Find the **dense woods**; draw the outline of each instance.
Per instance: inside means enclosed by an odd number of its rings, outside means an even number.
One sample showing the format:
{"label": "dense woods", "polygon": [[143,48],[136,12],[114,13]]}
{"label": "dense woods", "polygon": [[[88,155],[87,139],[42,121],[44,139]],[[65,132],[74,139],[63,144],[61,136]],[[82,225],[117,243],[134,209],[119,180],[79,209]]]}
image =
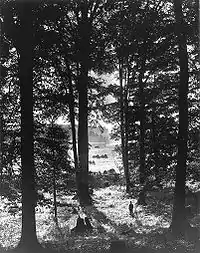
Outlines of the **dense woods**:
{"label": "dense woods", "polygon": [[[0,4],[1,39],[0,50],[0,190],[1,199],[0,232],[2,227],[0,250],[7,251],[13,245],[5,235],[11,223],[5,217],[13,216],[15,227],[19,227],[13,249],[19,252],[88,252],[88,245],[93,245],[90,233],[94,233],[97,239],[96,252],[160,252],[196,252],[200,251],[199,235],[200,199],[199,186],[200,151],[199,56],[199,2],[195,0],[99,0],[33,1],[29,2],[2,0]],[[43,229],[44,223],[51,224],[54,237],[48,240],[41,239],[39,231],[49,232]],[[148,214],[153,216],[155,220],[162,219],[166,222],[152,230],[145,225],[151,220],[144,217]],[[76,246],[78,235],[86,244],[85,248]],[[114,167],[106,167],[110,160],[114,163],[121,161]],[[100,222],[107,222],[115,231],[109,229]],[[74,216],[75,221],[73,229],[69,224]],[[142,236],[147,236],[146,243],[142,243]],[[154,244],[150,239],[154,235]],[[103,238],[101,230],[107,237]]]}

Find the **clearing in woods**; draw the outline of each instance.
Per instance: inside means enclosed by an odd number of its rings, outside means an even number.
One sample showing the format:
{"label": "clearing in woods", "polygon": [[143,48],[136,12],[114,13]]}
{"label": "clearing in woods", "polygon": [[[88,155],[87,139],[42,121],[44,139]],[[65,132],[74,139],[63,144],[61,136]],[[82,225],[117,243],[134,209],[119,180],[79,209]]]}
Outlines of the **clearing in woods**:
{"label": "clearing in woods", "polygon": [[[114,150],[117,143],[115,142],[111,142],[111,143],[103,145],[101,144],[93,144],[90,146],[89,153],[89,160],[90,162],[89,167],[89,171],[94,172],[99,172],[103,173],[106,170],[114,169],[117,173],[121,172],[121,168],[122,164],[121,162],[121,158],[118,153]],[[102,157],[106,155],[108,157]],[[99,159],[98,157],[99,155]]]}

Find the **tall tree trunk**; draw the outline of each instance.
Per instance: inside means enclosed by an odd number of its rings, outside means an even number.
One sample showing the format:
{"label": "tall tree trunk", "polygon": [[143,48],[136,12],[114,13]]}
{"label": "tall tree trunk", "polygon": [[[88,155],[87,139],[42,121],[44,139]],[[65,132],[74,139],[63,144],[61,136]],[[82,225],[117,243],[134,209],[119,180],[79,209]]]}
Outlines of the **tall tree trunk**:
{"label": "tall tree trunk", "polygon": [[154,168],[154,174],[156,183],[159,184],[160,182],[159,170],[158,159],[158,150],[157,146],[156,131],[155,113],[155,109],[153,104],[152,112],[152,116],[151,114],[152,120],[151,118],[152,122],[152,147],[153,145],[152,150],[153,154]]}
{"label": "tall tree trunk", "polygon": [[69,102],[70,118],[71,125],[72,137],[73,154],[74,158],[75,173],[76,177],[76,183],[77,191],[77,195],[79,195],[78,190],[79,183],[78,179],[79,167],[78,155],[76,143],[77,143],[76,138],[76,127],[75,123],[74,106],[74,98],[71,98],[72,101]]}
{"label": "tall tree trunk", "polygon": [[[125,79],[123,76],[123,64],[122,60],[119,60],[119,71],[120,91],[120,128],[121,136],[122,156],[122,160],[124,169],[124,173],[126,182],[126,192],[129,193],[130,189],[130,182],[128,166],[128,134],[127,115],[127,111],[128,107],[127,102],[127,91],[125,91],[125,87],[124,87],[123,83],[123,79]],[[124,80],[125,84],[126,82],[126,80]]]}
{"label": "tall tree trunk", "polygon": [[[53,191],[54,207],[54,212],[55,222],[58,223],[57,212],[57,198],[56,189],[57,191],[56,182],[56,167],[54,163],[53,170]],[[54,155],[55,156],[53,153],[54,157],[53,155],[54,159],[55,159]]]}
{"label": "tall tree trunk", "polygon": [[[64,73],[60,65],[61,64],[60,62],[55,60],[56,69],[58,69],[59,74],[62,78],[64,83],[65,82],[67,77],[68,81],[69,95],[66,90],[66,94],[67,100],[69,107],[70,121],[71,125],[72,137],[72,141],[74,160],[76,174],[78,170],[78,154],[76,144],[76,133],[75,118],[75,114],[74,110],[75,106],[74,97],[74,93],[73,88],[71,71],[70,66],[66,55],[64,58],[67,69],[67,73]],[[67,91],[67,86],[66,89]]]}
{"label": "tall tree trunk", "polygon": [[[64,74],[60,65],[60,63],[58,63],[56,67],[59,69],[60,74],[63,78],[64,81],[67,75],[68,82],[69,94],[69,110],[71,127],[72,137],[72,142],[74,161],[75,171],[76,175],[78,172],[78,168],[79,164],[78,159],[78,153],[76,144],[77,142],[76,130],[75,119],[75,111],[74,113],[75,105],[74,93],[73,89],[72,72],[70,65],[70,61],[68,59],[68,55],[66,54],[65,53],[64,58],[67,70],[67,73]],[[65,25],[65,21],[63,20],[62,19],[63,23],[61,27],[61,32],[65,33],[64,32],[64,29],[63,29]],[[63,52],[65,52],[65,48],[63,44],[63,49],[62,47]],[[77,180],[77,175],[76,177],[76,182]]]}
{"label": "tall tree trunk", "polygon": [[78,194],[81,202],[85,204],[89,204],[90,201],[88,184],[88,114],[87,116],[88,112],[87,87],[87,83],[88,75],[87,77],[88,72],[86,67],[86,70],[83,65],[80,70],[81,72],[80,79],[81,83],[79,83],[79,115],[78,136],[78,145],[79,165],[79,169],[77,173],[77,178]]}
{"label": "tall tree trunk", "polygon": [[177,164],[176,169],[176,177],[174,197],[174,201],[172,221],[172,230],[174,235],[179,237],[184,235],[187,227],[187,221],[185,211],[185,190],[186,174],[187,152],[188,130],[188,81],[189,77],[188,70],[188,66],[187,43],[186,36],[184,30],[184,22],[182,10],[182,5],[180,0],[174,0],[174,9],[176,21],[176,31],[179,50],[180,79],[179,88],[179,99],[178,103],[179,111],[179,121],[178,144]]}
{"label": "tall tree trunk", "polygon": [[[125,143],[124,122],[124,98],[123,81],[123,64],[121,59],[119,59],[119,73],[120,91],[120,127],[121,143],[122,161],[124,170],[125,180],[126,180],[125,160],[124,149]],[[127,181],[126,183],[126,192],[127,190]]]}
{"label": "tall tree trunk", "polygon": [[142,187],[142,189],[139,196],[139,200],[138,200],[140,204],[146,204],[145,201],[145,184],[146,178],[145,180],[146,175],[145,170],[145,104],[144,89],[144,85],[143,81],[145,65],[145,59],[142,59],[140,68],[139,79],[139,91],[140,109],[140,131],[139,150],[140,169],[140,183]]}
{"label": "tall tree trunk", "polygon": [[124,152],[124,164],[126,180],[126,192],[129,193],[130,191],[130,183],[129,166],[128,148],[128,138],[129,134],[128,123],[128,92],[129,78],[129,74],[128,72],[128,77],[125,89],[124,108],[124,129],[125,133]]}
{"label": "tall tree trunk", "polygon": [[[51,154],[53,159],[52,168],[53,166],[52,177],[53,191],[53,195],[54,211],[54,219],[56,223],[57,224],[58,224],[57,213],[57,184],[56,185],[57,177],[56,168],[57,166],[55,149],[56,149],[54,145],[51,147],[53,148],[51,152]],[[55,123],[54,118],[51,122],[51,132],[50,136],[52,143],[55,143],[54,134],[54,129]]]}
{"label": "tall tree trunk", "polygon": [[76,183],[78,187],[77,175],[79,166],[78,158],[78,155],[76,143],[77,142],[76,139],[76,127],[75,123],[74,106],[74,101],[73,94],[73,90],[71,90],[70,93],[69,109],[70,113],[70,119],[72,135],[72,142],[73,150],[74,162],[76,177]]}
{"label": "tall tree trunk", "polygon": [[[22,226],[21,237],[19,247],[22,247],[28,250],[31,250],[35,248],[39,245],[36,235],[35,207],[36,202],[35,179],[34,157],[33,134],[33,61],[34,57],[33,38],[33,21],[32,4],[28,3],[19,3],[18,6],[21,30],[20,28],[21,35],[19,39],[19,52],[20,56],[19,63],[19,72],[21,104],[21,155],[22,177],[21,185],[22,193]],[[24,39],[24,35],[26,35],[26,39]]]}
{"label": "tall tree trunk", "polygon": [[75,117],[74,107],[75,108],[74,94],[72,82],[71,71],[70,67],[67,62],[68,61],[65,61],[67,65],[68,73],[67,77],[68,75],[69,87],[69,91],[70,99],[69,104],[70,118],[72,133],[72,138],[73,152],[74,158],[75,170],[77,174],[78,168],[78,155],[76,143],[76,134]]}
{"label": "tall tree trunk", "polygon": [[[2,189],[3,177],[3,114],[3,105],[2,107],[3,99],[3,93],[2,89],[3,85],[2,68],[3,67],[1,65],[0,67],[0,190]],[[0,58],[2,57],[4,52],[3,51],[1,46],[0,54]],[[0,37],[0,44],[3,45],[3,36],[1,36]],[[1,35],[2,35],[2,25],[0,25],[0,31]],[[1,64],[2,65],[2,62]]]}
{"label": "tall tree trunk", "polygon": [[3,122],[2,107],[2,91],[0,86],[0,191],[2,186],[3,180]]}
{"label": "tall tree trunk", "polygon": [[88,75],[89,69],[90,35],[90,26],[89,21],[87,15],[88,15],[87,10],[87,4],[82,2],[81,7],[81,11],[82,15],[81,20],[79,23],[80,45],[79,43],[80,57],[80,73],[78,82],[79,100],[79,113],[78,136],[78,147],[79,165],[79,169],[77,175],[78,194],[80,201],[84,204],[90,204],[90,199],[88,183],[88,151],[89,153],[88,146]]}

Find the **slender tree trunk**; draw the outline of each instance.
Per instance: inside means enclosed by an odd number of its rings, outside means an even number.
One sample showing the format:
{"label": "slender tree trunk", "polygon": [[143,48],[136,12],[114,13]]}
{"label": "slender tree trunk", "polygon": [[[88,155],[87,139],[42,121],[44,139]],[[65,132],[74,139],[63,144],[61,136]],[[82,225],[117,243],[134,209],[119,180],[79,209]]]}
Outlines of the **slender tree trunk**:
{"label": "slender tree trunk", "polygon": [[77,174],[78,193],[80,201],[84,204],[90,204],[90,199],[88,183],[88,151],[89,153],[88,146],[88,75],[89,69],[90,35],[90,26],[87,15],[88,15],[87,10],[87,3],[81,5],[81,9],[82,17],[79,26],[80,42],[79,46],[80,54],[80,73],[78,82],[79,100],[79,113],[78,136],[78,152],[80,167],[79,165],[79,170]]}
{"label": "slender tree trunk", "polygon": [[[77,142],[76,132],[75,117],[75,113],[74,111],[75,107],[75,103],[73,87],[72,78],[72,71],[70,67],[70,63],[68,59],[68,54],[64,55],[64,58],[67,70],[67,74],[63,76],[62,70],[61,70],[60,66],[57,66],[60,71],[60,73],[65,79],[66,75],[68,80],[69,96],[69,109],[71,128],[72,136],[72,140],[73,152],[75,169],[76,175],[78,171],[79,162],[78,161],[78,153],[76,144]],[[65,26],[64,23],[61,29],[61,32],[65,32],[64,31],[63,27]],[[62,50],[65,51],[64,45]],[[76,177],[76,182],[77,180],[77,175]],[[64,19],[63,22],[65,22]]]}
{"label": "slender tree trunk", "polygon": [[127,185],[127,192],[130,192],[130,182],[129,165],[129,149],[128,145],[129,135],[129,130],[128,113],[128,97],[130,81],[130,71],[129,62],[127,58],[127,77],[125,89],[124,109],[125,117],[124,125],[125,133],[125,167],[126,171]]}
{"label": "slender tree trunk", "polygon": [[77,143],[76,138],[76,128],[75,124],[74,107],[74,100],[75,99],[71,98],[73,100],[69,102],[70,118],[72,133],[72,144],[73,148],[74,164],[75,168],[76,182],[77,191],[77,195],[79,195],[78,191],[79,183],[78,179],[79,167],[78,155],[76,143]]}
{"label": "slender tree trunk", "polygon": [[143,188],[140,193],[139,198],[139,203],[141,204],[145,204],[145,184],[146,178],[145,180],[146,175],[145,170],[145,104],[144,89],[144,85],[143,81],[145,65],[145,61],[146,60],[142,59],[140,71],[139,76],[139,90],[140,108],[140,138],[139,143],[140,149],[139,147],[140,167],[140,183]]}
{"label": "slender tree trunk", "polygon": [[[128,91],[128,82],[127,85],[125,93],[124,110],[124,127],[125,133],[124,152],[124,165],[125,169],[126,183],[126,192],[129,193],[130,191],[130,178],[129,171],[128,148],[128,138],[129,134],[128,123]],[[129,83],[129,80],[128,81]]]}
{"label": "slender tree trunk", "polygon": [[156,183],[159,183],[160,182],[158,162],[158,152],[156,136],[156,128],[155,115],[154,108],[152,108],[152,143],[153,147],[152,150],[153,154],[154,168],[154,172]]}
{"label": "slender tree trunk", "polygon": [[3,181],[3,122],[2,107],[2,91],[0,86],[0,114],[1,112],[0,117],[0,189],[1,189]]}
{"label": "slender tree trunk", "polygon": [[[56,159],[55,147],[53,144],[52,148],[53,148],[51,152],[52,158],[53,156],[53,161],[52,165],[53,169],[52,174],[53,193],[54,212],[54,219],[56,223],[57,224],[58,224],[57,213],[57,195],[56,190],[57,192],[57,186],[56,181],[57,181],[56,164],[57,166]],[[53,119],[51,122],[51,133],[50,135],[52,143],[55,143],[54,134],[54,130],[55,122]]]}
{"label": "slender tree trunk", "polygon": [[[2,189],[3,177],[3,114],[2,116],[3,112],[3,94],[2,88],[3,86],[3,79],[2,75],[1,70],[0,68],[0,190]],[[3,36],[0,36],[1,37],[0,40],[1,46],[3,43]],[[1,47],[0,53],[0,57],[4,56],[3,55],[2,49]],[[2,25],[0,25],[0,32],[2,35]]]}
{"label": "slender tree trunk", "polygon": [[[39,246],[36,234],[35,207],[36,200],[35,179],[34,157],[33,136],[33,61],[34,57],[33,40],[33,32],[32,5],[29,3],[19,3],[18,6],[20,20],[21,32],[19,47],[20,60],[19,61],[19,72],[21,104],[21,154],[22,176],[21,186],[22,190],[22,226],[21,237],[19,247],[22,247],[28,250],[31,250]],[[25,40],[23,35],[27,35]]]}
{"label": "slender tree trunk", "polygon": [[71,71],[70,66],[66,55],[65,57],[65,63],[67,67],[67,74],[63,72],[60,66],[60,62],[56,62],[56,68],[58,69],[59,73],[63,79],[63,82],[65,82],[67,76],[68,81],[69,95],[69,97],[67,93],[67,99],[69,99],[69,101],[67,101],[69,106],[69,110],[71,127],[72,135],[72,142],[74,159],[75,169],[76,173],[78,170],[78,154],[76,144],[76,133],[75,118],[75,114],[74,110],[75,106],[74,98],[74,94],[72,82]]}
{"label": "slender tree trunk", "polygon": [[[54,163],[53,170],[53,191],[54,207],[54,212],[55,222],[58,223],[57,208],[57,196],[56,191],[57,187],[56,182],[56,167]],[[55,158],[53,155],[54,159],[55,159]]]}
{"label": "slender tree trunk", "polygon": [[125,88],[123,84],[123,64],[121,59],[119,62],[119,71],[120,91],[120,128],[121,136],[122,156],[122,160],[124,169],[124,173],[126,182],[126,192],[129,193],[130,189],[130,181],[128,165],[128,133],[127,114],[128,105],[127,102],[127,91],[125,91]]}
{"label": "slender tree trunk", "polygon": [[76,143],[76,133],[75,118],[75,114],[74,110],[75,106],[74,97],[73,85],[72,84],[71,71],[70,67],[66,62],[68,70],[68,74],[69,88],[70,101],[69,101],[70,119],[72,131],[72,138],[73,152],[74,158],[75,170],[77,174],[78,168],[78,155]]}
{"label": "slender tree trunk", "polygon": [[85,70],[83,65],[81,71],[81,83],[79,83],[79,115],[78,136],[78,150],[80,166],[78,172],[77,171],[77,176],[78,194],[81,202],[87,204],[89,203],[89,199],[88,176],[88,118],[88,114],[87,87],[87,81],[88,77],[87,76],[88,72],[86,68]]}
{"label": "slender tree trunk", "polygon": [[124,98],[123,81],[123,63],[121,59],[119,59],[119,73],[120,91],[120,124],[121,140],[121,144],[122,160],[124,171],[125,178],[126,182],[126,191],[128,190],[127,187],[127,181],[125,165],[125,151],[124,153],[125,142],[124,121]]}
{"label": "slender tree trunk", "polygon": [[70,100],[71,100],[69,103],[70,119],[71,124],[72,138],[73,154],[74,158],[74,162],[76,177],[76,184],[78,185],[77,179],[78,167],[79,169],[78,155],[76,143],[76,128],[75,123],[74,106],[74,99],[71,94],[71,93],[70,91],[70,96],[71,96]]}
{"label": "slender tree trunk", "polygon": [[172,221],[172,230],[174,235],[178,237],[184,236],[187,226],[187,221],[185,211],[185,190],[186,174],[187,152],[188,130],[188,81],[189,77],[188,70],[188,66],[187,43],[186,38],[184,30],[184,23],[181,2],[180,0],[174,0],[174,7],[176,22],[176,31],[179,50],[180,77],[179,92],[179,99],[178,103],[179,109],[179,122],[178,145],[177,163],[176,170],[176,177],[174,197],[174,203]]}

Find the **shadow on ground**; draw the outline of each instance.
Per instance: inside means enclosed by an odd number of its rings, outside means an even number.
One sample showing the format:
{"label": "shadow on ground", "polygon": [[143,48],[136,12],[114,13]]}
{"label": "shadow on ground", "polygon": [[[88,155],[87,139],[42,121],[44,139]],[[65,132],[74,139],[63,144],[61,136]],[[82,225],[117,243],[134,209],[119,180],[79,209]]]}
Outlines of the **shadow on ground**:
{"label": "shadow on ground", "polygon": [[[0,248],[0,253],[94,253],[92,252],[99,253],[152,253],[195,253],[200,252],[200,248],[197,244],[196,250],[193,248],[187,247],[184,245],[166,245],[165,239],[162,233],[158,233],[156,230],[150,233],[137,233],[134,229],[134,227],[128,226],[122,227],[121,224],[117,224],[106,216],[106,215],[95,206],[82,207],[82,210],[86,216],[95,221],[98,226],[93,231],[88,234],[76,235],[69,234],[67,238],[65,236],[66,244],[68,239],[71,240],[81,240],[85,243],[84,248],[76,248],[69,250],[67,247],[62,249],[58,249],[53,243],[46,244],[42,244],[45,248],[39,248],[36,250],[22,249],[4,250]],[[100,234],[103,235],[101,239],[101,243],[110,246],[116,243],[117,246],[110,247],[106,247],[103,249],[99,248],[98,240],[100,240]],[[95,237],[97,241],[95,250],[91,242],[90,237]],[[137,217],[133,216],[133,222],[137,223]],[[58,233],[63,233],[62,228],[60,229],[58,225]],[[104,239],[104,235],[107,235],[108,239]],[[118,245],[119,241],[121,241],[121,246]]]}

